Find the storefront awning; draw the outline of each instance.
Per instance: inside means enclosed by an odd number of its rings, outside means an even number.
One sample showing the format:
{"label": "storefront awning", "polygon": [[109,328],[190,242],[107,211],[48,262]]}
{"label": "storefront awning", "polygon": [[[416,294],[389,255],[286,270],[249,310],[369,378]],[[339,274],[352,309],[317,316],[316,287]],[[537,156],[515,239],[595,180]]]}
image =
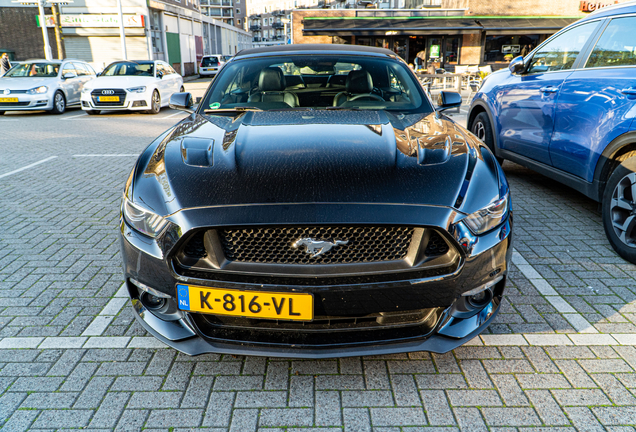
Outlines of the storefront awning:
{"label": "storefront awning", "polygon": [[517,32],[522,31],[528,33],[552,33],[576,21],[580,17],[508,17],[500,16],[496,17],[482,16],[451,16],[447,17],[308,17],[303,20],[303,34],[308,36],[315,35],[332,35],[337,36],[358,35],[362,36],[448,34],[455,34],[472,33],[480,31],[505,34],[511,31]]}

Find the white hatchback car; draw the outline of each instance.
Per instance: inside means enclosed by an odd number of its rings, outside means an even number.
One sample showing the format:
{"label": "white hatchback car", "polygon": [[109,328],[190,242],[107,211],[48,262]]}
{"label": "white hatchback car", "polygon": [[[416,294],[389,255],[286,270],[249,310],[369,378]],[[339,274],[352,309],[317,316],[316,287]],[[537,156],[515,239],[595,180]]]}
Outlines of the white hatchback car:
{"label": "white hatchback car", "polygon": [[199,67],[199,75],[202,77],[211,76],[215,76],[219,72],[222,67],[232,56],[220,55],[206,55],[202,57]]}
{"label": "white hatchback car", "polygon": [[82,90],[81,99],[82,109],[89,114],[98,114],[103,110],[142,110],[151,114],[158,114],[162,106],[167,106],[172,94],[184,91],[183,79],[168,63],[158,60],[144,60],[137,61],[127,60],[112,63]]}

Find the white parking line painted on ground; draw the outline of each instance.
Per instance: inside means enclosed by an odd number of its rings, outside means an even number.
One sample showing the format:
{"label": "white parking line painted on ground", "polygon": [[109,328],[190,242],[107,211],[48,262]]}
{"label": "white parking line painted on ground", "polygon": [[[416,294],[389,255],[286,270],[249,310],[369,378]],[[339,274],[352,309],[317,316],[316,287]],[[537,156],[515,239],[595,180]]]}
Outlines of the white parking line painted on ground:
{"label": "white parking line painted on ground", "polygon": [[75,154],[77,155],[73,155],[73,157],[137,157],[140,155],[138,154]]}
{"label": "white parking line painted on ground", "polygon": [[16,122],[19,120],[17,119],[0,119],[0,122]]}
{"label": "white parking line painted on ground", "polygon": [[78,114],[73,116],[69,116],[61,118],[61,120],[69,120],[74,119],[80,117],[88,117],[88,114],[84,113],[80,114]]}
{"label": "white parking line painted on ground", "polygon": [[179,115],[184,115],[184,118],[186,113],[182,112],[178,112],[167,116],[161,117],[153,117],[153,119],[158,120],[168,119]]}
{"label": "white parking line painted on ground", "polygon": [[116,316],[128,300],[129,299],[121,297],[117,297],[111,299],[99,314],[99,316]]}
{"label": "white parking line painted on ground", "polygon": [[512,260],[515,265],[535,287],[557,311],[561,313],[566,320],[580,333],[598,333],[598,331],[561,296],[558,293],[525,259],[519,252],[513,249],[513,256]]}
{"label": "white parking line painted on ground", "polygon": [[0,175],[0,179],[17,173],[28,169],[56,158],[58,157],[56,156],[51,156],[51,157],[44,159],[34,163],[15,170],[9,172],[4,174]]}
{"label": "white parking line painted on ground", "polygon": [[84,331],[81,336],[101,336],[108,326],[126,303],[128,300],[128,292],[125,283],[121,285],[121,286],[110,301],[105,306]]}
{"label": "white parking line painted on ground", "polygon": [[114,316],[97,316],[91,323],[84,331],[80,336],[101,336],[111,322],[114,318]]}

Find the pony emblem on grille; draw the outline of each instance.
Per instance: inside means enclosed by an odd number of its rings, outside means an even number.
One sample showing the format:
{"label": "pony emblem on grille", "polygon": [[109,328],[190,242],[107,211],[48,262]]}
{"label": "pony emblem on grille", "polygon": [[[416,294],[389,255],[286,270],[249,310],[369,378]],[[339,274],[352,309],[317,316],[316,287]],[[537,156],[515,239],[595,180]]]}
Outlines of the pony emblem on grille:
{"label": "pony emblem on grille", "polygon": [[311,255],[312,258],[316,257],[325,253],[332,249],[334,247],[340,245],[345,245],[350,242],[347,240],[334,240],[333,242],[324,240],[315,240],[311,238],[302,238],[293,243],[292,247],[297,248],[301,246],[305,246],[305,252]]}

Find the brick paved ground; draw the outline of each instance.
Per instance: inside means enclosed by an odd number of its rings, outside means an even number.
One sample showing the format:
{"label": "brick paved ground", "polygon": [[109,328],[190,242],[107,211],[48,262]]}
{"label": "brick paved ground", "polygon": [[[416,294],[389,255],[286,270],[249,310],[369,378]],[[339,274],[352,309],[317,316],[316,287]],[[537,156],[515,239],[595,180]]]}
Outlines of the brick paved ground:
{"label": "brick paved ground", "polygon": [[[298,431],[382,431],[525,430],[633,431],[636,424],[636,267],[615,256],[605,238],[596,204],[567,188],[514,164],[504,164],[512,188],[515,214],[515,259],[503,309],[495,324],[481,338],[446,355],[414,354],[316,361],[212,355],[191,358],[160,346],[135,323],[130,309],[118,292],[122,280],[116,232],[121,188],[135,157],[73,157],[94,154],[124,155],[137,154],[154,138],[183,115],[165,109],[157,116],[118,114],[90,118],[75,110],[59,117],[36,114],[0,116],[0,224],[3,228],[0,238],[0,425],[3,431],[72,429],[125,430]],[[10,176],[4,174],[52,156],[58,157]]]}

